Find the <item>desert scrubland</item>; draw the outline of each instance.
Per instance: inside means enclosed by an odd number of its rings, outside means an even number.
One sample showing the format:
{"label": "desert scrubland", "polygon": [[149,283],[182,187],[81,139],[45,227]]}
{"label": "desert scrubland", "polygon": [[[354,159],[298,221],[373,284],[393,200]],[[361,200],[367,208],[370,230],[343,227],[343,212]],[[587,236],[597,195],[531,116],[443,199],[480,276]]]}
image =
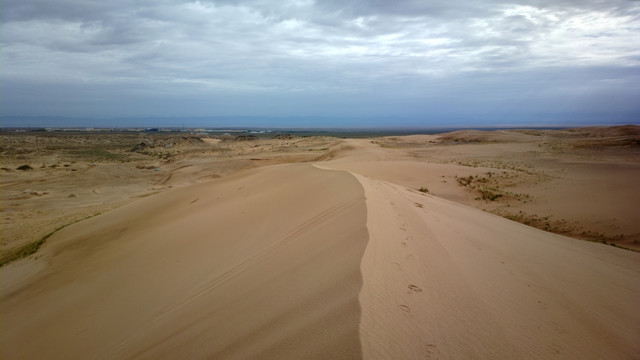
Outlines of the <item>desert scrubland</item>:
{"label": "desert scrubland", "polygon": [[3,358],[160,358],[281,359],[285,358],[406,359],[553,359],[640,358],[640,243],[640,126],[554,130],[461,131],[432,135],[393,136],[364,139],[285,136],[259,138],[184,134],[2,133],[1,189],[0,350]]}

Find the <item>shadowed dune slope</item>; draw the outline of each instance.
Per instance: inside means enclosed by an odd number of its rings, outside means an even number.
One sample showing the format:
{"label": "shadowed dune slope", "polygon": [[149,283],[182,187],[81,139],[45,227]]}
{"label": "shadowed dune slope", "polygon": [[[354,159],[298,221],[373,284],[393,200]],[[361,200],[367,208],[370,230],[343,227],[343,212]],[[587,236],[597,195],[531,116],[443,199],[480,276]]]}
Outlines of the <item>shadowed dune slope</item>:
{"label": "shadowed dune slope", "polygon": [[361,286],[360,262],[367,242],[366,209],[362,186],[347,172],[323,170],[304,164],[264,168],[146,198],[108,213],[68,227],[52,236],[41,250],[39,258],[18,262],[2,269],[2,318],[0,329],[2,358],[86,359],[91,358],[251,358],[272,359],[295,358],[360,358],[359,324],[360,312],[358,297]]}

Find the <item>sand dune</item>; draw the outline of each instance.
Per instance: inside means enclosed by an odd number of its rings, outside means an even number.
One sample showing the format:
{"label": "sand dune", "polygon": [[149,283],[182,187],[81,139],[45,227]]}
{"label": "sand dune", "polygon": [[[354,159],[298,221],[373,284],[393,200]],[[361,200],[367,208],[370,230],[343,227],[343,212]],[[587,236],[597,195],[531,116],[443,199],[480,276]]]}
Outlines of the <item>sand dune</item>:
{"label": "sand dune", "polygon": [[634,310],[640,302],[640,254],[551,234],[390,183],[360,176],[367,199],[369,240],[362,263],[363,288],[360,294],[362,317],[360,327],[364,359],[409,359],[428,358],[541,359],[552,358],[575,359],[632,359],[640,356],[640,315]]}
{"label": "sand dune", "polygon": [[[112,212],[66,228],[51,238],[36,261],[13,264],[3,269],[1,348],[5,359],[24,358],[203,358],[359,358],[361,350],[358,328],[360,316],[358,296],[361,285],[360,262],[367,238],[366,213],[362,188],[354,177],[344,172],[320,170],[308,165],[291,165],[260,170],[143,199]],[[24,279],[25,267],[41,267],[40,272]]]}
{"label": "sand dune", "polygon": [[[137,200],[115,210],[67,227],[53,235],[36,255],[0,268],[0,349],[2,358],[89,359],[93,358],[340,359],[603,359],[636,359],[640,357],[640,312],[640,253],[548,233],[452,201],[415,190],[422,181],[443,184],[431,190],[446,197],[466,201],[455,184],[443,183],[441,177],[461,174],[452,164],[410,162],[402,149],[375,147],[370,140],[337,141],[316,163],[267,166],[204,182],[214,170],[193,165],[180,168],[167,181],[184,186]],[[402,141],[432,141],[435,137],[408,137]],[[468,175],[485,170],[468,167]]]}

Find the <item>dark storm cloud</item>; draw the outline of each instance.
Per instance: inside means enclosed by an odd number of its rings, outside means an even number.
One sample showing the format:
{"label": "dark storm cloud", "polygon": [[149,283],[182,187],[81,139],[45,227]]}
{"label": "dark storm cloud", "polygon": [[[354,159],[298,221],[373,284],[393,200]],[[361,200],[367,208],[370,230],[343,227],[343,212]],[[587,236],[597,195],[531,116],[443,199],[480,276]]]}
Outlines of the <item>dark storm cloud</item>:
{"label": "dark storm cloud", "polygon": [[32,113],[62,115],[160,115],[168,113],[190,115],[243,114],[354,116],[400,115],[415,118],[431,114],[457,113],[467,117],[479,112],[499,115],[515,103],[525,103],[529,113],[543,107],[550,111],[578,111],[581,107],[603,112],[612,111],[607,103],[639,114],[640,110],[630,99],[640,96],[636,81],[639,73],[640,3],[625,1],[445,1],[277,1],[85,1],[5,0],[1,17],[2,114]]}

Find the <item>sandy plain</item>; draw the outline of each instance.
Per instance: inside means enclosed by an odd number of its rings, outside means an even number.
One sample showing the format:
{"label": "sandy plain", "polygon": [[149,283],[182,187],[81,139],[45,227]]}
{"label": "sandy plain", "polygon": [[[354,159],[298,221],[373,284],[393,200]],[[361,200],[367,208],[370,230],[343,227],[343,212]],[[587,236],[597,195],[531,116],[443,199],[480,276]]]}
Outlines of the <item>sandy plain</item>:
{"label": "sandy plain", "polygon": [[3,358],[219,358],[223,359],[272,358],[427,359],[494,358],[632,359],[640,357],[640,244],[640,130],[639,126],[554,130],[463,131],[445,134],[353,139],[285,136],[255,139],[179,134],[84,134],[38,133],[2,134],[2,223],[0,283],[0,350]]}

